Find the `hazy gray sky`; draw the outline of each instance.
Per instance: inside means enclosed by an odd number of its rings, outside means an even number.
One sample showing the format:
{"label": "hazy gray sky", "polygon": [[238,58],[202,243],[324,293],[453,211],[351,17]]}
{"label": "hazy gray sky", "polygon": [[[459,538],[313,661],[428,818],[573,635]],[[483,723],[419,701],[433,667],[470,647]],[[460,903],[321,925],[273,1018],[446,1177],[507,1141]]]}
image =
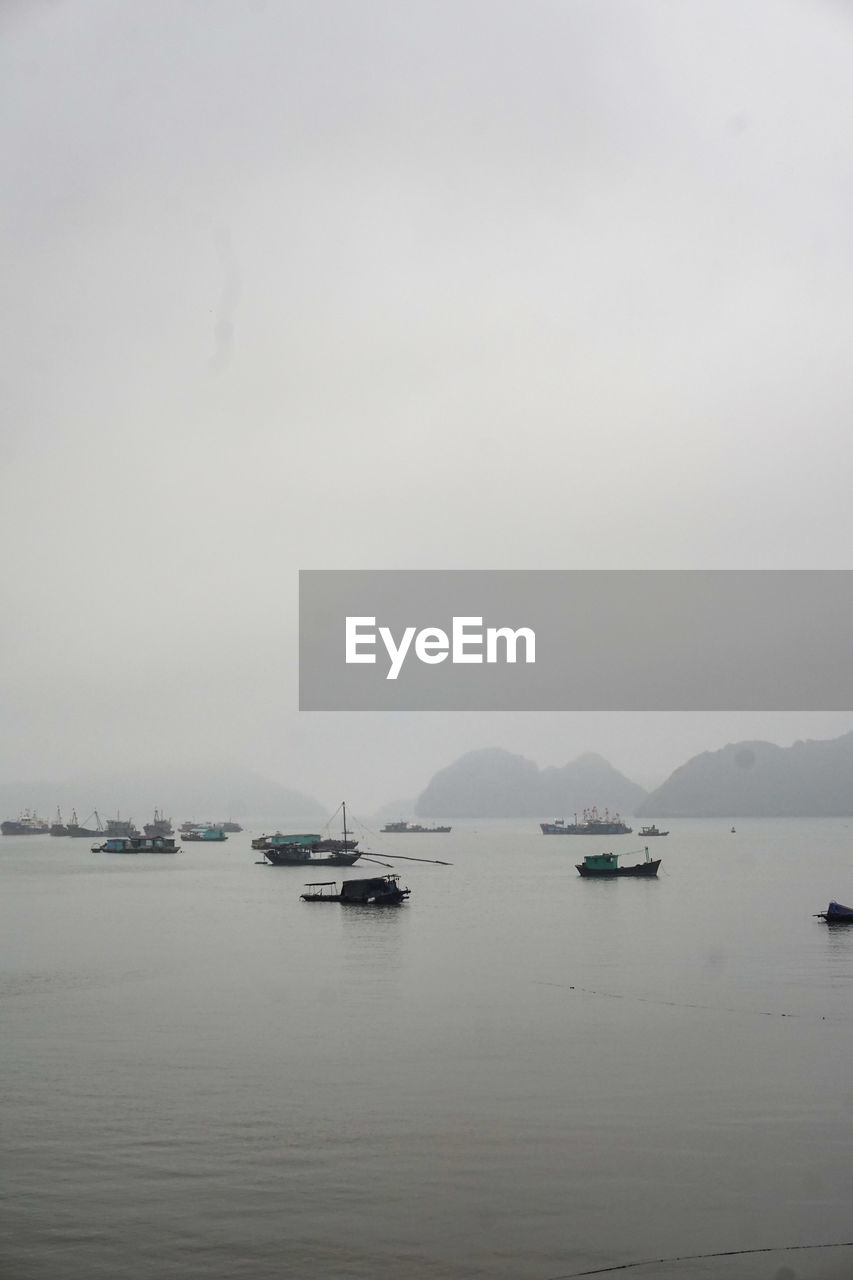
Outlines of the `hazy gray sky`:
{"label": "hazy gray sky", "polygon": [[690,753],[740,736],[825,737],[853,728],[853,716],[300,716],[296,711],[296,573],[301,568],[850,568],[850,337],[853,308],[853,19],[844,4],[782,0],[584,0],[268,3],[60,0],[6,5],[0,14],[3,270],[2,726],[0,779],[68,775],[84,765],[233,759],[334,804],[344,794],[360,809],[420,790],[432,770],[471,746],[503,745],[552,764],[593,748],[642,781],[663,775]]}

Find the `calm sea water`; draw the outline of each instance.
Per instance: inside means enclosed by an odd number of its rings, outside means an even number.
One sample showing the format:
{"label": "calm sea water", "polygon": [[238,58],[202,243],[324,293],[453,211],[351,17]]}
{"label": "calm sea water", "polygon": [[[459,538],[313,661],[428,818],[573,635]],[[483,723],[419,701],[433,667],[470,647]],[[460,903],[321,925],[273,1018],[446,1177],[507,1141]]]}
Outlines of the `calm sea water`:
{"label": "calm sea water", "polygon": [[[853,1241],[853,928],[829,928],[811,916],[834,898],[853,903],[853,822],[742,822],[673,821],[669,837],[652,845],[664,859],[658,881],[582,882],[572,864],[594,847],[584,838],[542,838],[534,823],[455,823],[452,835],[361,838],[379,853],[450,859],[452,867],[398,862],[412,897],[398,910],[302,904],[303,870],[258,866],[246,832],[217,847],[186,846],[175,858],[93,855],[86,840],[5,837],[0,847],[4,1124],[1,1271],[12,1280],[263,1279],[282,1277],[547,1280],[647,1260],[626,1274],[649,1277],[853,1277],[853,1249],[797,1248]],[[614,849],[638,850],[636,835],[610,838]]]}

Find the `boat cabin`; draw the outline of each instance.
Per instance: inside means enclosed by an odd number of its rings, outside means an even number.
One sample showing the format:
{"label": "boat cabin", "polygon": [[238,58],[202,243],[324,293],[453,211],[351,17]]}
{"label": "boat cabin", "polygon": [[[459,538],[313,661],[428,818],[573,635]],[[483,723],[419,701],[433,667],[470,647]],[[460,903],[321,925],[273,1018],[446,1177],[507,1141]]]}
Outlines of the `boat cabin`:
{"label": "boat cabin", "polygon": [[618,868],[618,861],[619,855],[612,852],[584,856],[583,860],[584,866],[591,871],[598,871],[602,872],[613,871]]}
{"label": "boat cabin", "polygon": [[399,888],[399,875],[386,875],[367,879],[343,881],[341,889],[340,901],[346,903],[364,903],[399,902],[409,895],[409,889]]}

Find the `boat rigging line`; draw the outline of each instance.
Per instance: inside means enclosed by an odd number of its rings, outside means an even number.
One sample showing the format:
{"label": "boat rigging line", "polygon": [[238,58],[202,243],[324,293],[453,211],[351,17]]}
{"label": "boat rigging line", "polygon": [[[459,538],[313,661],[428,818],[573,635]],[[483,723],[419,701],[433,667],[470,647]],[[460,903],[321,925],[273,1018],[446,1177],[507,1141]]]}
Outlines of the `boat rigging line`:
{"label": "boat rigging line", "polygon": [[451,862],[435,859],[430,859],[394,854],[387,855],[395,858],[395,861],[400,860],[407,860],[428,863],[435,865],[452,866]]}
{"label": "boat rigging line", "polygon": [[[393,853],[385,855],[393,858],[395,862],[399,860],[404,860],[428,863],[435,865],[452,866],[452,863],[444,860],[421,858]],[[375,862],[382,866],[391,867],[394,863],[387,863],[382,861],[374,855],[366,852],[361,854],[359,861],[363,862],[368,861]],[[370,836],[376,836],[377,833],[370,828],[361,820],[350,815],[350,820]],[[346,818],[345,802],[342,802],[326,824],[325,830],[330,830],[332,823],[339,812],[343,809],[345,824]]]}
{"label": "boat rigging line", "polygon": [[834,1243],[808,1244],[752,1248],[746,1249],[722,1251],[691,1255],[682,1255],[624,1263],[550,1277],[549,1280],[577,1280],[581,1277],[589,1277],[644,1267],[673,1263],[771,1253],[784,1253],[796,1251],[811,1250],[846,1249],[853,1248],[853,1241]]}

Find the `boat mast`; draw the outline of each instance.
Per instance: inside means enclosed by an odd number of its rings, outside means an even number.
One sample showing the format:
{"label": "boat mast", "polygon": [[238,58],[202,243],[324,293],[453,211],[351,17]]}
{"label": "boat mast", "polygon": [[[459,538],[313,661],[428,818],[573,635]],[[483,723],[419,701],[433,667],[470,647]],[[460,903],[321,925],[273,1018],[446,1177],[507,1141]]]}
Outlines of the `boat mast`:
{"label": "boat mast", "polygon": [[343,820],[343,839],[344,847],[346,850],[347,837],[346,818],[346,814],[345,801],[342,802]]}

